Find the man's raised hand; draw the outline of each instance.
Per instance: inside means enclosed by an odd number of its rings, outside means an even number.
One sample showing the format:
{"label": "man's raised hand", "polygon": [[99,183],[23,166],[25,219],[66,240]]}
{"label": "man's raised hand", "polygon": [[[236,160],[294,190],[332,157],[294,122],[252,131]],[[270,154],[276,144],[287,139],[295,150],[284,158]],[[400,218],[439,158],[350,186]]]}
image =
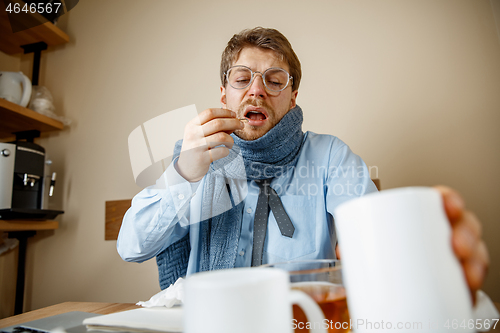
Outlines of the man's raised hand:
{"label": "man's raised hand", "polygon": [[230,147],[232,148],[234,141],[230,134],[236,130],[241,129],[245,126],[240,120],[236,118],[236,114],[232,111],[220,108],[213,108],[205,110],[192,120],[185,126],[183,142],[181,152],[175,168],[183,178],[191,182],[195,182],[201,180],[208,171],[210,164],[214,161],[228,156]]}

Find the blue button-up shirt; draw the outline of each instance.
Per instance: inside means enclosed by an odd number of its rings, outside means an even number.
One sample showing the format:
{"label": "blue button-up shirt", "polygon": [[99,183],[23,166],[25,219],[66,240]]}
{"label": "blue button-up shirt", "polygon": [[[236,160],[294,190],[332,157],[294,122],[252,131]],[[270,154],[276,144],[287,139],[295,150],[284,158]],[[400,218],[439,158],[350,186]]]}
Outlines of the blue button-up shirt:
{"label": "blue button-up shirt", "polygon": [[[295,228],[292,238],[282,236],[271,210],[269,217],[263,255],[263,263],[273,263],[291,260],[320,259],[328,259],[335,258],[336,238],[333,211],[341,203],[351,199],[377,190],[370,177],[368,168],[361,158],[352,152],[346,144],[336,137],[306,132],[296,165],[281,176],[273,179],[270,185],[278,194]],[[188,275],[199,271],[199,226],[201,205],[203,198],[204,179],[197,183],[189,183],[180,176],[174,168],[175,160],[167,169],[155,186],[148,187],[135,196],[123,220],[117,243],[118,252],[124,260],[140,262],[153,258],[167,247],[183,237],[189,232],[191,251],[188,266]],[[248,191],[244,201],[242,224],[235,267],[250,267],[253,243],[253,224],[259,189],[255,181],[248,181],[246,185]]]}

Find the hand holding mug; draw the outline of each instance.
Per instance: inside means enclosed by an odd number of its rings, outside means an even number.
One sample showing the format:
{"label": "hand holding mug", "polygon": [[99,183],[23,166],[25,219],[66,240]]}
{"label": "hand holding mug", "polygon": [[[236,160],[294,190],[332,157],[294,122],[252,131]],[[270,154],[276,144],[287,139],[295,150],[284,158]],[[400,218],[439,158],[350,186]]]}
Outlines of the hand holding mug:
{"label": "hand holding mug", "polygon": [[[452,229],[448,220],[450,211],[445,212],[442,195],[435,189],[422,187],[390,189],[374,193],[349,201],[338,206],[335,211],[335,218],[342,255],[343,268],[350,315],[354,322],[365,324],[356,326],[356,332],[371,332],[374,328],[366,323],[375,323],[395,332],[415,332],[424,329],[428,332],[473,332],[469,327],[451,328],[450,320],[455,320],[459,322],[472,320],[472,304],[461,265],[452,248]],[[379,261],[383,258],[383,264]]]}
{"label": "hand holding mug", "polygon": [[437,186],[433,188],[440,192],[442,197],[445,211],[452,228],[452,244],[454,252],[461,265],[474,302],[477,290],[482,286],[489,264],[489,258],[487,249],[485,243],[481,238],[481,224],[475,214],[465,209],[464,201],[458,193],[450,188],[443,186]]}

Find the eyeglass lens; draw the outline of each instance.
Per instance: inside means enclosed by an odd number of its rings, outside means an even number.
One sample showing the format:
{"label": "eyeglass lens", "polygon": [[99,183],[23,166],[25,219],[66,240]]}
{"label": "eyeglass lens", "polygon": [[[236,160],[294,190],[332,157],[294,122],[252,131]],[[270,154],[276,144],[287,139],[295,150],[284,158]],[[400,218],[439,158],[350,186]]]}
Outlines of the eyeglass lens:
{"label": "eyeglass lens", "polygon": [[[272,91],[277,92],[284,90],[287,86],[289,81],[289,74],[285,70],[277,68],[270,68],[263,73],[263,80],[265,85],[268,89]],[[228,81],[231,86],[236,89],[243,89],[247,87],[251,84],[252,78],[252,71],[248,68],[241,66],[237,66],[230,69],[227,76]]]}

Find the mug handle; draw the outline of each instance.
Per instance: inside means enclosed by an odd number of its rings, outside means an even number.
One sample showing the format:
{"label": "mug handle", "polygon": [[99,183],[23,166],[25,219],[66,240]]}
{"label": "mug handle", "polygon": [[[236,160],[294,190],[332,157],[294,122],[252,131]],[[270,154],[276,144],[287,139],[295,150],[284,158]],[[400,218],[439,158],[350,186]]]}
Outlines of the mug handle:
{"label": "mug handle", "polygon": [[21,100],[18,104],[23,107],[27,107],[30,101],[31,96],[32,92],[32,85],[30,79],[21,72],[19,72],[20,76],[19,80],[23,87],[23,91],[22,95]]}
{"label": "mug handle", "polygon": [[313,325],[309,332],[316,333],[328,333],[327,329],[324,325],[326,320],[323,313],[321,309],[312,298],[305,293],[301,291],[297,290],[290,290],[289,300],[291,304],[296,304],[300,306],[306,315],[309,322],[313,323],[319,323],[319,325]]}

